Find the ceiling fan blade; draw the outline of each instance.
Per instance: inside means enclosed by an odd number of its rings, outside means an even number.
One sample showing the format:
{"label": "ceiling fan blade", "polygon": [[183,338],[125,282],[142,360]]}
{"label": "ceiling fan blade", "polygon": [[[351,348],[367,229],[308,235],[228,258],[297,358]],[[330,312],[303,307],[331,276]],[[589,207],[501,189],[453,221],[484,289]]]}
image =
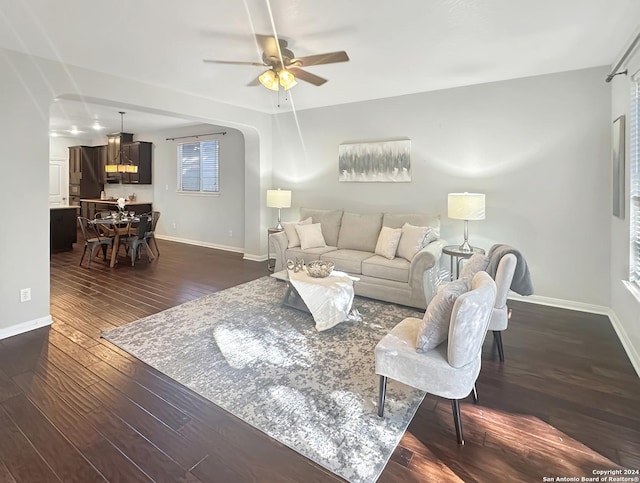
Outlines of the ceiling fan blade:
{"label": "ceiling fan blade", "polygon": [[327,82],[328,80],[321,77],[311,73],[295,67],[291,67],[289,70],[293,73],[296,78],[310,83],[316,86],[320,86]]}
{"label": "ceiling fan blade", "polygon": [[322,54],[318,54],[309,56],[301,57],[294,59],[293,63],[300,62],[299,66],[310,66],[315,65],[335,63],[349,61],[350,59],[345,51],[338,51]]}
{"label": "ceiling fan blade", "polygon": [[259,78],[257,77],[252,80],[252,81],[247,84],[247,86],[256,86],[260,85]]}
{"label": "ceiling fan blade", "polygon": [[278,58],[282,50],[286,49],[288,43],[285,39],[279,38],[277,42],[276,39],[273,35],[268,35],[256,34],[255,36],[258,44],[264,54],[264,56]]}
{"label": "ceiling fan blade", "polygon": [[207,59],[203,59],[203,62],[208,63],[224,64],[237,65],[244,65],[257,66],[264,67],[265,65],[266,64],[256,62],[238,61],[215,60]]}

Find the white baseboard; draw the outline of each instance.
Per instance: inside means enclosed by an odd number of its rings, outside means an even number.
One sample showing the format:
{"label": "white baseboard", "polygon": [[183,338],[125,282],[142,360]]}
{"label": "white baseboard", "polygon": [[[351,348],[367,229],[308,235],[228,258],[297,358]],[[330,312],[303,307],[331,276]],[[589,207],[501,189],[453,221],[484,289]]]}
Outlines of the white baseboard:
{"label": "white baseboard", "polygon": [[507,299],[524,302],[561,308],[578,311],[605,315],[609,315],[611,311],[609,307],[579,302],[568,300],[534,295],[530,296],[523,296],[510,292]]}
{"label": "white baseboard", "polygon": [[640,355],[632,343],[625,330],[623,325],[613,310],[614,309],[609,309],[608,315],[612,325],[618,336],[638,376],[640,377]]}
{"label": "white baseboard", "polygon": [[637,374],[640,378],[640,355],[632,343],[621,322],[614,311],[609,307],[583,303],[579,302],[540,296],[521,296],[517,294],[510,293],[507,299],[542,305],[550,306],[572,310],[603,315],[607,316],[619,339]]}
{"label": "white baseboard", "polygon": [[192,245],[199,246],[237,253],[244,253],[244,250],[242,248],[222,245],[195,240],[174,237],[163,235],[155,234],[155,237],[159,239]]}
{"label": "white baseboard", "polygon": [[0,340],[17,335],[39,328],[47,326],[52,324],[52,319],[50,314],[46,316],[33,320],[24,322],[8,327],[0,329]]}
{"label": "white baseboard", "polygon": [[267,260],[267,256],[265,255],[260,255],[248,254],[244,253],[243,259],[250,260],[250,261],[263,262]]}

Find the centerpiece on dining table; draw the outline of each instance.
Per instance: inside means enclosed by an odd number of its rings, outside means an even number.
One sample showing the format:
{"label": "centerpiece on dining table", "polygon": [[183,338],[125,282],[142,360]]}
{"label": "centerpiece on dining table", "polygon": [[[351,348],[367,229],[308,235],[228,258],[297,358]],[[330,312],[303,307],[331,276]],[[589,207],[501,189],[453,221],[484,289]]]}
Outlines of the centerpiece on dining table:
{"label": "centerpiece on dining table", "polygon": [[120,197],[117,201],[118,210],[117,217],[118,220],[122,220],[126,215],[125,209],[126,203],[126,201],[124,197]]}

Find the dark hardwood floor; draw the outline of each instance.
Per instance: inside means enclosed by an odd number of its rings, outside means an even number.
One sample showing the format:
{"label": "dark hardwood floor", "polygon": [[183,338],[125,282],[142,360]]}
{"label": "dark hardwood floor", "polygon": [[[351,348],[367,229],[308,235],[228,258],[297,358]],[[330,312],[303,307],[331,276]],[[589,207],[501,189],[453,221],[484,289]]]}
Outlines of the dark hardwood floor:
{"label": "dark hardwood floor", "polygon": [[[98,337],[102,330],[116,327],[198,297],[268,274],[265,263],[243,261],[241,255],[158,240],[162,256],[150,264],[144,257],[131,268],[124,258],[114,270],[96,260],[89,269],[78,266],[81,250],[51,256],[51,326],[0,341],[0,482],[183,481],[224,482],[313,482],[342,480]],[[490,334],[485,341],[482,370],[477,384],[481,403],[474,406],[468,398],[461,405],[466,445],[460,448],[456,443],[449,401],[427,396],[379,480],[383,482],[475,481],[482,482],[523,481],[540,482],[546,477],[591,477],[594,469],[640,468],[640,381],[606,317],[512,301],[513,316],[509,329],[503,334],[506,362],[500,365]]]}

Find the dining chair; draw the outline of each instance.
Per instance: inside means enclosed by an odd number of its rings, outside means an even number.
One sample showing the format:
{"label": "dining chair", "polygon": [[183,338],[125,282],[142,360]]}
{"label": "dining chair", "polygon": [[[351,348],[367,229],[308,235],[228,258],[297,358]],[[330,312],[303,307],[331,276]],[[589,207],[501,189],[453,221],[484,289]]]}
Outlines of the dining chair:
{"label": "dining chair", "polygon": [[151,218],[150,230],[145,234],[145,238],[148,244],[152,241],[156,252],[156,256],[160,255],[157,243],[155,237],[155,232],[158,221],[160,217],[160,211],[153,211],[148,214]]}
{"label": "dining chair", "polygon": [[477,393],[475,384],[481,368],[481,351],[495,302],[496,294],[496,284],[486,272],[480,271],[471,280],[471,290],[461,295],[456,299],[451,313],[448,334],[448,340],[425,352],[417,352],[418,335],[424,320],[411,317],[404,319],[397,325],[375,347],[375,371],[380,377],[378,407],[378,416],[383,417],[388,377],[426,392],[451,400],[454,422],[458,444],[464,444],[460,412],[459,400],[473,393],[473,402],[477,403]]}
{"label": "dining chair", "polygon": [[107,259],[107,247],[112,246],[113,244],[113,237],[102,235],[96,225],[87,218],[79,216],[77,219],[81,229],[84,240],[84,250],[79,265],[81,266],[88,247],[91,246],[87,268],[90,268],[91,262],[95,255],[96,250],[100,247],[102,248],[104,261]]}
{"label": "dining chair", "polygon": [[154,257],[147,242],[146,234],[150,231],[151,225],[150,217],[147,215],[140,215],[140,221],[135,229],[135,233],[130,233],[128,237],[125,240],[131,259],[131,265],[134,266],[136,256],[140,256],[140,251],[143,246],[148,255],[149,261],[152,261]]}

